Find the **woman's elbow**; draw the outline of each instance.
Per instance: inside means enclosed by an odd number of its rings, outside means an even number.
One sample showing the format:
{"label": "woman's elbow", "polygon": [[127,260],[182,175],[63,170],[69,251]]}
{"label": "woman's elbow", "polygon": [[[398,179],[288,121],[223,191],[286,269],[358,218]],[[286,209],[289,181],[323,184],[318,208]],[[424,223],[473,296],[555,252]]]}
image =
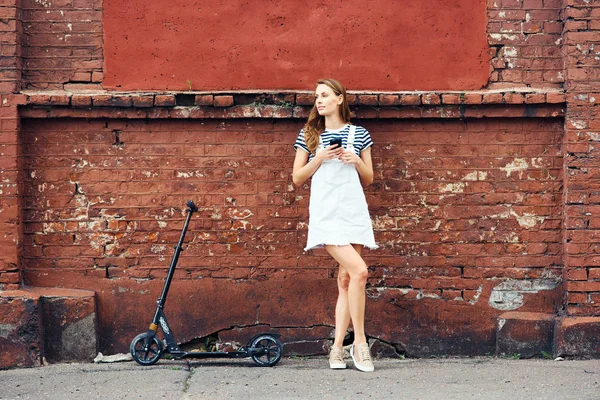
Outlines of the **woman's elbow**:
{"label": "woman's elbow", "polygon": [[304,183],[304,180],[303,180],[299,177],[294,174],[293,173],[292,178],[293,184],[298,187]]}

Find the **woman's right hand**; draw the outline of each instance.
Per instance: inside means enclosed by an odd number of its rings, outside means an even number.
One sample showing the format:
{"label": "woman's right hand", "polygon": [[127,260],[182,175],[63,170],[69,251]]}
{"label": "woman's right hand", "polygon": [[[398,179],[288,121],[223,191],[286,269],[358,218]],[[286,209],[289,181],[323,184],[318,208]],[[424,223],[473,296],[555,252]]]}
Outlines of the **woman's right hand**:
{"label": "woman's right hand", "polygon": [[324,148],[315,155],[315,158],[321,162],[324,161],[334,159],[334,158],[341,159],[342,156],[344,152],[344,150],[342,146],[335,147],[332,145],[330,145]]}

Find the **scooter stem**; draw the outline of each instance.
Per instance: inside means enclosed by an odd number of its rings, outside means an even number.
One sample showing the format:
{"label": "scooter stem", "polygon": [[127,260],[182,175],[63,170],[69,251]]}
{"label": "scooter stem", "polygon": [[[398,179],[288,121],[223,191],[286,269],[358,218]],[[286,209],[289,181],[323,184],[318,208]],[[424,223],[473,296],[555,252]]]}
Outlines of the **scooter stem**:
{"label": "scooter stem", "polygon": [[156,322],[158,315],[159,310],[163,308],[165,304],[167,296],[174,273],[175,269],[182,247],[188,226],[193,212],[198,211],[198,209],[195,205],[191,199],[187,203],[187,207],[186,212],[188,213],[185,222],[180,238],[176,247],[169,269],[166,281],[161,295],[158,301],[158,305],[155,317],[153,322]]}

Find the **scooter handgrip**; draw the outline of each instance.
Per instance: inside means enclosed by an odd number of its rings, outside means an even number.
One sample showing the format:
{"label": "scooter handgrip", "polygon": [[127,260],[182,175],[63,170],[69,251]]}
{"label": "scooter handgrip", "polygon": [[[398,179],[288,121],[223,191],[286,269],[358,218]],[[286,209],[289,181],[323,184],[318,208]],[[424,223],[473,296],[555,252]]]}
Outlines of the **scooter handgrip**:
{"label": "scooter handgrip", "polygon": [[188,208],[191,212],[196,212],[198,211],[198,207],[196,206],[192,200],[188,200],[186,204]]}

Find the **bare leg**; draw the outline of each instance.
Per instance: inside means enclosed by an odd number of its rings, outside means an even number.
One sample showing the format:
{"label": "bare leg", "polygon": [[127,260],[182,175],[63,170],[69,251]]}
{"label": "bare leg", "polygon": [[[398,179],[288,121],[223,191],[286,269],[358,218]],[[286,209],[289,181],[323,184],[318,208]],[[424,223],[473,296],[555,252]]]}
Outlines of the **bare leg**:
{"label": "bare leg", "polygon": [[[346,246],[324,246],[330,255],[335,259],[346,272],[350,279],[347,291],[347,304],[352,323],[354,330],[354,344],[366,343],[366,338],[364,330],[365,297],[365,290],[368,273],[367,267],[360,254],[354,247],[348,245]],[[336,307],[336,341],[333,345],[338,345],[338,336],[341,336],[343,342],[343,336],[347,327],[344,310],[345,306],[344,300],[340,301],[342,292],[341,290]],[[339,327],[338,328],[338,315],[339,317]],[[338,287],[342,287],[338,282]]]}
{"label": "bare leg", "polygon": [[350,276],[340,264],[338,275],[338,291],[339,291],[336,305],[335,316],[335,337],[333,345],[340,348],[343,347],[343,341],[351,319],[348,302],[348,288],[350,281]]}
{"label": "bare leg", "polygon": [[[348,289],[350,281],[350,276],[346,270],[340,265],[338,273],[338,277],[337,281],[338,285],[338,297],[336,305],[335,318],[335,336],[333,346],[343,347],[343,342],[349,326],[351,318],[348,302]],[[363,246],[358,244],[352,244],[354,248],[359,255],[362,253]]]}

